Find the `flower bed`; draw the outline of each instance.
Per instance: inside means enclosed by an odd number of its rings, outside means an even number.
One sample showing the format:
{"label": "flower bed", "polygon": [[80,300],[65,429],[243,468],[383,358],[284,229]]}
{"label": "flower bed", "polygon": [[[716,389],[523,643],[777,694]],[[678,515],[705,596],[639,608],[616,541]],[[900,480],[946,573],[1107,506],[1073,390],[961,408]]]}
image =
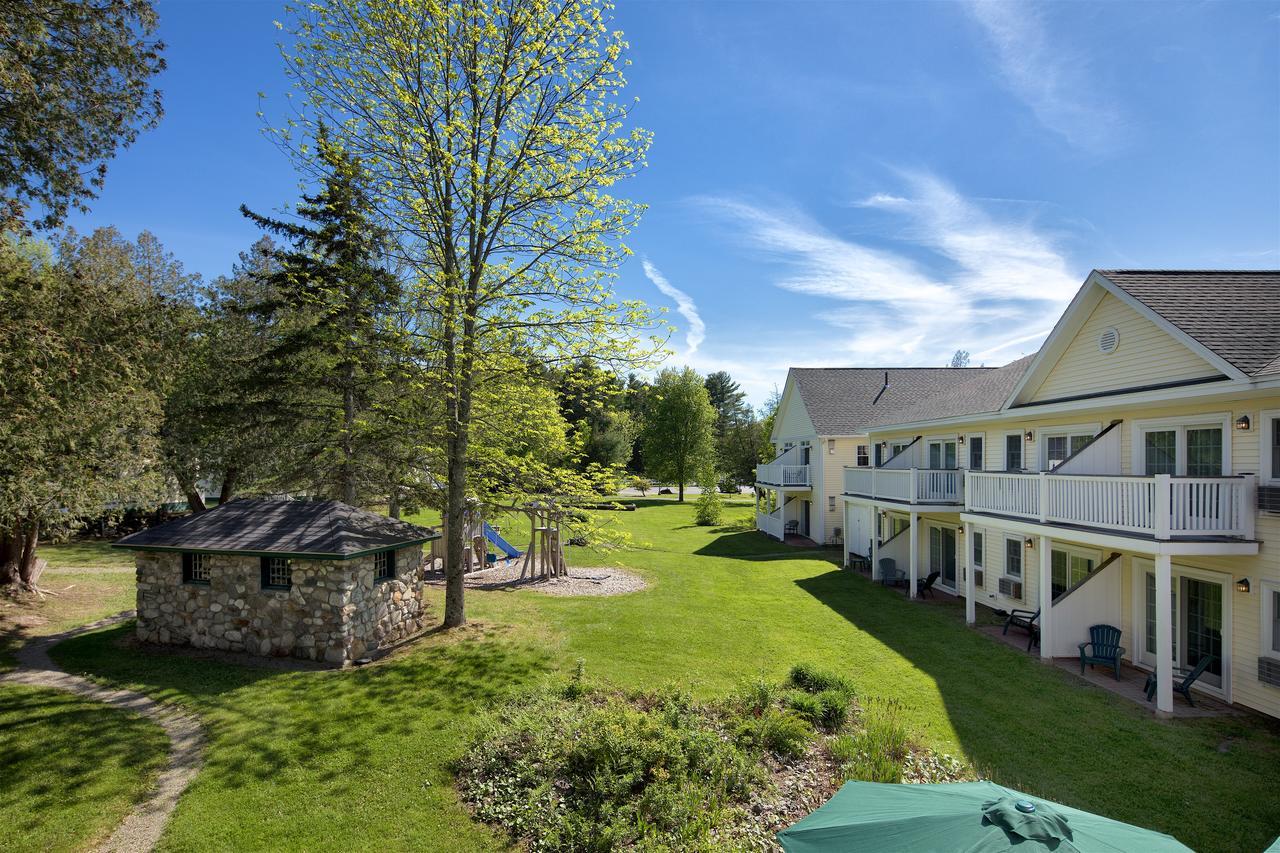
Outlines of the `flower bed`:
{"label": "flower bed", "polygon": [[457,769],[460,792],[478,819],[503,828],[513,840],[534,851],[685,850],[777,850],[773,834],[822,805],[848,778],[881,781],[949,781],[970,776],[960,761],[915,747],[901,728],[893,703],[859,701],[840,678],[799,666],[786,685],[754,682],[721,700],[701,704],[678,692],[630,693],[585,687],[580,672],[565,689],[525,696],[486,717]]}

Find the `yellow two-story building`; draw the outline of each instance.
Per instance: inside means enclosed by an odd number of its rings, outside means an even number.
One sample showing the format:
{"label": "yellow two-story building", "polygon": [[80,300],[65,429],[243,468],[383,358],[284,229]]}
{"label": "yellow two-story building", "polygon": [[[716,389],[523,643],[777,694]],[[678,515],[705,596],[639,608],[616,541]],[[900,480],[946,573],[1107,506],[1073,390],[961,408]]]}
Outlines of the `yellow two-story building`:
{"label": "yellow two-story building", "polygon": [[1008,612],[1017,610],[1038,629],[1039,654],[1044,658],[1074,656],[1094,624],[1120,627],[1125,661],[1152,673],[1154,706],[1171,713],[1175,687],[1192,679],[1193,690],[1280,717],[1280,272],[1094,271],[1035,355],[982,374],[939,394],[878,413],[865,424],[869,442],[883,454],[880,465],[844,468],[842,497],[848,526],[856,515],[870,513],[873,533],[866,548],[847,547],[850,558],[865,558],[879,580],[901,578],[912,594],[934,573],[933,584],[965,599],[967,621],[975,623],[978,605]]}

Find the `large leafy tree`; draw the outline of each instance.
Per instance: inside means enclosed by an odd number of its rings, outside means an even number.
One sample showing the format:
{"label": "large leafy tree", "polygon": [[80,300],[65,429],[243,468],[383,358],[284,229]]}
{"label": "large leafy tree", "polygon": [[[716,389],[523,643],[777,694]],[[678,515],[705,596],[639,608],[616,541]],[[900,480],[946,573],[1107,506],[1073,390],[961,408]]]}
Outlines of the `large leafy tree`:
{"label": "large leafy tree", "polygon": [[[294,9],[285,66],[298,91],[294,114],[280,130],[280,140],[304,168],[317,168],[315,138],[328,125],[334,141],[368,168],[370,201],[396,242],[418,309],[414,331],[435,357],[423,360],[432,372],[424,382],[442,401],[444,510],[458,518],[474,485],[470,463],[478,393],[510,376],[513,354],[544,367],[567,364],[588,355],[609,366],[640,362],[655,347],[645,333],[653,321],[645,305],[617,301],[612,292],[613,271],[627,253],[620,240],[637,220],[642,207],[612,194],[616,184],[641,169],[651,136],[625,126],[629,107],[621,102],[623,35],[609,28],[610,5],[602,0],[471,0],[407,3],[388,0],[316,0]],[[461,525],[449,525],[446,538],[446,627],[465,623]]]}
{"label": "large leafy tree", "polygon": [[727,372],[719,371],[708,375],[705,380],[709,400],[717,413],[715,429],[717,455],[720,471],[736,484],[754,481],[754,470],[760,453],[761,427],[746,399],[746,395]]}
{"label": "large leafy tree", "polygon": [[0,240],[0,364],[0,401],[6,415],[0,419],[0,580],[33,589],[39,580],[35,546],[40,536],[85,515],[158,497],[162,485],[152,463],[158,454],[154,437],[160,416],[160,398],[156,389],[162,350],[156,294],[136,264],[139,249],[108,228],[83,239],[69,234],[53,254],[45,244],[9,237]]}
{"label": "large leafy tree", "polygon": [[649,394],[642,435],[644,459],[647,473],[654,477],[678,485],[678,500],[683,502],[685,485],[691,482],[714,483],[715,457],[714,431],[716,412],[710,402],[702,379],[691,367],[680,369],[666,368],[656,377]]}
{"label": "large leafy tree", "polygon": [[590,359],[584,359],[553,375],[564,417],[573,428],[579,448],[579,467],[584,470],[589,466],[622,468],[630,462],[636,437],[635,421],[623,405],[624,387],[615,373],[598,368]]}
{"label": "large leafy tree", "polygon": [[286,243],[276,254],[277,268],[267,280],[272,298],[249,308],[277,330],[272,346],[259,358],[251,375],[255,394],[285,429],[305,468],[294,476],[296,480],[355,505],[364,497],[385,496],[386,479],[380,475],[385,444],[398,442],[396,391],[408,362],[401,357],[404,337],[396,320],[401,308],[401,282],[385,265],[388,234],[372,223],[360,165],[322,133],[318,141],[318,155],[324,171],[319,192],[304,196],[293,221],[267,217],[242,208],[245,215]]}
{"label": "large leafy tree", "polygon": [[70,209],[84,210],[103,185],[107,162],[119,147],[131,145],[141,130],[155,126],[162,113],[160,91],[153,86],[153,77],[165,67],[162,43],[153,38],[158,21],[150,0],[0,0],[0,196],[5,204],[0,219],[14,223],[32,202],[43,210],[37,226],[50,229],[62,223]]}

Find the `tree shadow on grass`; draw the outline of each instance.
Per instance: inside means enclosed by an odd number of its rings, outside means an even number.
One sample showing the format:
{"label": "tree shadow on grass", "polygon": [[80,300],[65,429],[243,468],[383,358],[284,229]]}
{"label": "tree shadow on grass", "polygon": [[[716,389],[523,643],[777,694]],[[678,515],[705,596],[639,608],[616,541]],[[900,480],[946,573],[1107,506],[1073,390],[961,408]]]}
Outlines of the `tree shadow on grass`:
{"label": "tree shadow on grass", "polygon": [[[0,831],[0,846],[54,848],[76,848],[100,828],[119,818],[146,788],[141,783],[164,763],[168,742],[162,730],[152,722],[67,693],[15,685],[0,686],[0,779],[0,811],[5,826]],[[61,824],[55,828],[48,824],[56,819]]]}
{"label": "tree shadow on grass", "polygon": [[[981,773],[999,783],[1117,819],[1173,834],[1197,849],[1262,849],[1280,826],[1280,802],[1266,794],[1270,770],[1280,758],[1280,738],[1273,725],[1245,718],[1157,721],[1149,711],[965,627],[961,608],[923,606],[851,572],[834,571],[796,580],[797,585],[857,628],[902,657],[903,664],[884,659],[849,660],[849,673],[862,688],[919,696],[934,684],[961,746]],[[1214,829],[1187,823],[1187,814],[1214,814]],[[1225,752],[1218,749],[1224,738],[1240,738],[1239,747]]]}
{"label": "tree shadow on grass", "polygon": [[548,654],[526,643],[512,641],[498,631],[475,628],[424,637],[417,646],[357,670],[283,671],[145,653],[145,648],[130,648],[117,642],[131,625],[68,640],[56,648],[55,655],[67,669],[140,690],[159,699],[180,703],[199,714],[212,744],[200,782],[232,787],[251,781],[273,780],[279,774],[304,768],[307,779],[341,786],[378,763],[379,751],[394,761],[405,748],[435,731],[459,727],[545,673],[549,667]]}
{"label": "tree shadow on grass", "polygon": [[725,532],[693,552],[697,555],[752,560],[797,559],[820,559],[839,564],[839,550],[826,548],[808,549],[798,548],[780,543],[757,530],[744,530],[731,524],[715,530]]}

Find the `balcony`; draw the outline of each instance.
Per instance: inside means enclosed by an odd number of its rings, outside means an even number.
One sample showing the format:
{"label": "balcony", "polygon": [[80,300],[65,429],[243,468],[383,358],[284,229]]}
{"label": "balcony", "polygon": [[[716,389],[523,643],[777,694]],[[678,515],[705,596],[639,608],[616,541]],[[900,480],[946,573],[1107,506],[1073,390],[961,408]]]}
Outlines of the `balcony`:
{"label": "balcony", "polygon": [[948,505],[962,505],[964,496],[964,471],[955,469],[941,469],[845,467],[843,477],[843,493],[909,504]]}
{"label": "balcony", "polygon": [[1205,477],[1094,475],[1068,475],[1040,473],[967,472],[966,509],[971,512],[986,513],[1030,520],[1037,523],[1079,526],[1167,540],[1205,538],[1254,538],[1256,480],[1251,476]]}
{"label": "balcony", "polygon": [[781,462],[774,462],[757,466],[756,479],[757,483],[780,488],[809,488],[811,484],[810,466],[806,464],[785,464]]}

